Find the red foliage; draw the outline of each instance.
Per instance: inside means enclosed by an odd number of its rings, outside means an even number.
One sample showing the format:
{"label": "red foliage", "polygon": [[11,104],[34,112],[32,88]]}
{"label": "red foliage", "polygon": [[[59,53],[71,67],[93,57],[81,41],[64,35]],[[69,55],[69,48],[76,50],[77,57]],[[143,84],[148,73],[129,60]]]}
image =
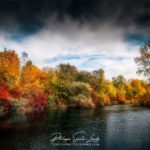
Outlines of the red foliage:
{"label": "red foliage", "polygon": [[43,93],[44,92],[39,90],[37,91],[36,91],[32,97],[32,98],[31,102],[33,107],[35,111],[43,111],[47,104],[47,96]]}
{"label": "red foliage", "polygon": [[116,101],[120,104],[123,104],[125,100],[125,96],[120,94],[119,93],[116,97]]}
{"label": "red foliage", "polygon": [[10,92],[11,97],[16,98],[20,98],[21,97],[21,93],[19,89],[20,88],[15,87],[17,88],[12,89]]}
{"label": "red foliage", "polygon": [[9,94],[8,89],[2,86],[0,86],[0,100],[4,101],[8,101]]}
{"label": "red foliage", "polygon": [[94,104],[99,105],[100,103],[100,98],[95,94],[97,93],[93,92],[91,94]]}
{"label": "red foliage", "polygon": [[8,97],[9,97],[9,93],[7,88],[2,86],[0,86],[0,101],[4,102],[3,103],[4,110],[4,114],[7,114],[9,111],[10,107],[10,103]]}

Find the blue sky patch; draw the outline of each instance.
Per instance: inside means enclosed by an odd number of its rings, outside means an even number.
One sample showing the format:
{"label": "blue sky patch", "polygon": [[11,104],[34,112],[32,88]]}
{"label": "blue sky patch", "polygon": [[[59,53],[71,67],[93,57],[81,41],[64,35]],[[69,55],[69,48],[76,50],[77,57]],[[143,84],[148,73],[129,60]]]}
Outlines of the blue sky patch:
{"label": "blue sky patch", "polygon": [[133,44],[138,45],[143,45],[147,40],[148,42],[148,37],[145,36],[139,33],[135,33],[137,34],[126,34],[124,38],[125,40],[126,41]]}

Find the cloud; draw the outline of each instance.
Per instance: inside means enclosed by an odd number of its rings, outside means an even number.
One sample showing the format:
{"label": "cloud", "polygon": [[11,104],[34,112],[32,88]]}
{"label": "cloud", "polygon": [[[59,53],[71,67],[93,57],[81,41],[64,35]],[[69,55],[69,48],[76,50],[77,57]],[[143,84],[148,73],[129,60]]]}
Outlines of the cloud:
{"label": "cloud", "polygon": [[66,0],[62,1],[47,1],[47,0],[35,2],[34,0],[28,1],[14,1],[16,2],[11,1],[11,8],[7,1],[0,2],[0,46],[1,50],[5,47],[16,50],[19,55],[24,51],[28,52],[29,57],[35,64],[41,68],[44,66],[49,66],[54,67],[59,63],[70,63],[77,66],[80,69],[91,71],[102,67],[105,70],[107,78],[120,74],[122,74],[129,78],[130,77],[137,77],[136,72],[136,64],[134,63],[134,59],[138,54],[139,47],[147,40],[150,38],[148,34],[150,30],[149,26],[150,24],[149,18],[150,14],[148,2],[147,0],[142,1],[136,0],[132,1],[126,0],[127,1],[105,0],[87,0],[85,5],[85,1]]}
{"label": "cloud", "polygon": [[[138,53],[138,49],[139,45],[129,43],[124,40],[124,33],[125,31],[121,28],[113,26],[113,24],[105,24],[100,26],[93,30],[90,25],[86,24],[82,24],[82,25],[68,17],[63,23],[59,23],[54,21],[52,24],[48,19],[46,25],[42,29],[35,33],[25,37],[21,42],[8,36],[13,37],[13,34],[4,34],[6,33],[1,34],[1,48],[6,47],[11,49],[15,49],[20,56],[23,51],[26,51],[29,55],[30,59],[38,66],[42,68],[42,67],[47,66],[54,67],[60,63],[70,63],[77,66],[79,69],[92,71],[96,69],[103,68],[106,72],[107,78],[111,78],[111,77],[119,74],[123,74],[128,77],[135,77],[136,67],[133,60]],[[52,21],[52,19],[49,20]]]}

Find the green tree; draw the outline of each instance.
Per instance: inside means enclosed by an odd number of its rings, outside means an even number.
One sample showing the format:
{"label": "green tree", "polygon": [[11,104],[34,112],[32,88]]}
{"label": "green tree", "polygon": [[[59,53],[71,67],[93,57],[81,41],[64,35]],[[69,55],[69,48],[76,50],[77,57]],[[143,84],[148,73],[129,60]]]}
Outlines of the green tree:
{"label": "green tree", "polygon": [[105,89],[105,77],[104,70],[103,69],[100,69],[93,71],[93,75],[95,78],[97,82],[98,86],[97,92],[98,91],[100,93],[104,91]]}
{"label": "green tree", "polygon": [[58,78],[62,80],[75,81],[77,70],[78,69],[74,66],[69,64],[70,63],[66,64],[61,64],[63,63],[59,64],[56,68],[56,72],[58,76]]}
{"label": "green tree", "polygon": [[113,85],[117,88],[121,88],[121,87],[125,86],[126,82],[126,79],[121,75],[116,76],[118,77],[113,77],[112,80]]}

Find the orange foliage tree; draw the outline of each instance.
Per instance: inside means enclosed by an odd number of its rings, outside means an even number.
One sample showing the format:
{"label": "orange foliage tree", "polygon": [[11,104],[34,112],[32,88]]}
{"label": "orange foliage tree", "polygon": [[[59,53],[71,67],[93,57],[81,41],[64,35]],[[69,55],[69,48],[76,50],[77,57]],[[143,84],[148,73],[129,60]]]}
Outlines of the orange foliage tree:
{"label": "orange foliage tree", "polygon": [[16,51],[9,50],[5,50],[1,52],[0,53],[0,83],[6,85],[4,86],[8,86],[10,89],[14,87],[17,83],[19,79],[20,65],[19,57],[18,56],[15,52]]}
{"label": "orange foliage tree", "polygon": [[48,80],[47,77],[46,73],[45,73],[39,69],[39,68],[34,65],[33,65],[31,61],[27,61],[25,65],[26,66],[23,66],[20,78],[20,83],[22,94],[25,97],[31,99],[31,102],[33,106],[37,106],[42,107],[44,105],[46,105],[46,94],[44,92],[44,88]]}
{"label": "orange foliage tree", "polygon": [[31,61],[27,61],[29,62],[26,62],[25,66],[23,66],[20,78],[20,84],[22,88],[24,91],[24,92],[28,91],[29,93],[33,90],[31,89],[44,89],[44,85],[45,85],[47,81],[47,77],[46,74],[37,67],[34,65],[33,65]]}
{"label": "orange foliage tree", "polygon": [[145,94],[146,90],[144,86],[144,84],[141,80],[135,79],[133,80],[131,80],[132,92],[132,96],[136,99],[138,100],[140,97],[141,96],[143,96]]}

